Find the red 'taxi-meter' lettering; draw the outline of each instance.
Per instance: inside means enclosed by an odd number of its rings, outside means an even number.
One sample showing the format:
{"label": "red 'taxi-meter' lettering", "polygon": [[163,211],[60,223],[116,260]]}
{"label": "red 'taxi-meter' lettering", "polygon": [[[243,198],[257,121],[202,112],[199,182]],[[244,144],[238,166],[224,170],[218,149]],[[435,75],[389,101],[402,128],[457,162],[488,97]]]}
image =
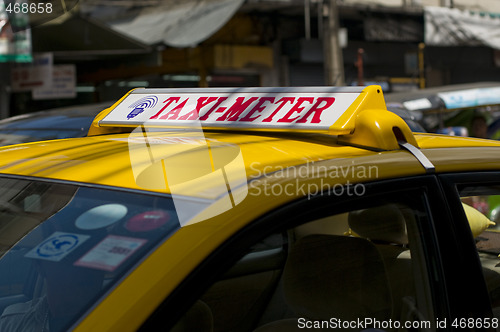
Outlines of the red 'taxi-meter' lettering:
{"label": "red 'taxi-meter' lettering", "polygon": [[262,112],[265,108],[264,103],[268,102],[273,103],[274,103],[275,98],[273,97],[260,97],[257,103],[243,118],[239,119],[239,121],[248,122],[252,122],[260,116],[261,115],[257,115],[254,117],[252,117],[253,114]]}
{"label": "red 'taxi-meter' lettering", "polygon": [[275,103],[279,104],[277,103],[281,104],[276,108],[272,114],[265,119],[262,120],[262,122],[271,122],[273,119],[274,115],[278,113],[287,103],[293,103],[295,99],[294,97],[284,97],[282,98]]}
{"label": "red 'taxi-meter' lettering", "polygon": [[166,105],[162,107],[160,111],[156,114],[153,116],[149,118],[151,119],[158,119],[159,115],[173,102],[178,102],[180,98],[181,97],[171,97],[162,102],[166,104]]}
{"label": "red 'taxi-meter' lettering", "polygon": [[259,98],[257,97],[252,97],[245,101],[245,97],[238,97],[235,102],[223,115],[216,119],[216,121],[232,121],[230,122],[238,121],[238,117],[256,100]]}
{"label": "red 'taxi-meter' lettering", "polygon": [[202,122],[203,121],[207,120],[211,113],[216,110],[218,106],[226,100],[227,100],[227,97],[219,97],[215,104],[216,105],[213,105],[211,109],[207,111],[204,115],[199,118]]}
{"label": "red 'taxi-meter' lettering", "polygon": [[290,123],[299,118],[299,116],[298,116],[294,118],[290,118],[291,115],[296,112],[299,113],[304,110],[305,106],[301,107],[302,103],[307,102],[311,104],[315,101],[313,97],[299,97],[296,103],[292,107],[288,113],[282,118],[277,121],[278,122],[283,122]]}
{"label": "red 'taxi-meter' lettering", "polygon": [[186,98],[185,100],[178,105],[173,108],[172,110],[160,117],[160,119],[166,119],[173,120],[177,119],[177,118],[189,99],[190,98]]}
{"label": "red 'taxi-meter' lettering", "polygon": [[[254,122],[255,120],[265,123],[273,122],[282,123],[304,123],[309,122],[313,124],[321,123],[321,116],[323,111],[331,107],[335,101],[335,97],[283,97],[276,101],[276,97],[257,97],[236,97],[230,106],[220,107],[222,103],[226,101],[229,97],[198,97],[196,101],[196,106],[192,109],[183,114],[183,111],[189,103],[189,96],[181,101],[181,97],[170,97],[163,101],[165,105],[154,115],[149,119],[170,120],[195,120],[206,121],[213,113],[223,113],[214,121],[223,122]],[[273,118],[285,108],[287,113],[277,120]],[[171,105],[175,105],[170,111],[164,112]],[[200,116],[201,111],[209,108],[204,114]],[[269,112],[264,112],[269,106]],[[265,117],[264,119],[256,120]]]}
{"label": "red 'taxi-meter' lettering", "polygon": [[[321,112],[328,108],[334,103],[335,99],[334,97],[319,97],[316,102],[307,113],[298,120],[297,123],[305,123],[310,115],[314,113],[311,123],[319,123],[321,122],[320,115],[321,117]],[[320,106],[322,102],[326,102],[325,103],[324,105],[320,107]]]}
{"label": "red 'taxi-meter' lettering", "polygon": [[178,118],[178,120],[197,120],[201,109],[211,103],[218,99],[216,98],[218,97],[201,97],[197,99],[197,104],[194,110]]}

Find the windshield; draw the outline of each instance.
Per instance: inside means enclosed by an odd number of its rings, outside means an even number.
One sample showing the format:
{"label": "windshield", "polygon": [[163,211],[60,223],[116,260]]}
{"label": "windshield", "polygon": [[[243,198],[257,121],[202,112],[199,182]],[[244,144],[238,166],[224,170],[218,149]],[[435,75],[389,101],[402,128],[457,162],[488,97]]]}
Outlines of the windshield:
{"label": "windshield", "polygon": [[0,277],[0,331],[15,329],[25,331],[40,330],[40,325],[51,332],[65,330],[73,323],[142,258],[154,247],[180,227],[172,200],[168,197],[153,196],[145,193],[125,192],[115,190],[12,178],[0,178]]}

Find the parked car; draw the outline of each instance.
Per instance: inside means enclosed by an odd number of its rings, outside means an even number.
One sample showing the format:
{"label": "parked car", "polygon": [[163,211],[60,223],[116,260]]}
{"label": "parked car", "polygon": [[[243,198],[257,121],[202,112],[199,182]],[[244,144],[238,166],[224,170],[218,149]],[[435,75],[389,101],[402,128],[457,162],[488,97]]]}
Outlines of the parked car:
{"label": "parked car", "polygon": [[260,331],[299,331],[307,328],[399,331],[499,327],[500,291],[500,233],[487,230],[493,224],[494,202],[500,198],[500,141],[414,133],[400,117],[387,110],[380,86],[344,88],[136,89],[94,119],[86,137],[0,147],[0,330],[45,331]]}
{"label": "parked car", "polygon": [[30,113],[12,117],[0,120],[0,145],[8,145],[35,141],[86,136],[88,130],[92,121],[98,113],[112,105],[111,101],[93,104],[67,107]]}
{"label": "parked car", "polygon": [[477,137],[472,126],[474,119],[480,117],[484,118],[489,126],[500,117],[500,82],[478,82],[475,83],[448,85],[404,92],[390,93],[386,95],[388,106],[395,104],[399,105],[411,113],[417,116],[419,122],[428,132],[447,132],[456,134],[465,133]]}

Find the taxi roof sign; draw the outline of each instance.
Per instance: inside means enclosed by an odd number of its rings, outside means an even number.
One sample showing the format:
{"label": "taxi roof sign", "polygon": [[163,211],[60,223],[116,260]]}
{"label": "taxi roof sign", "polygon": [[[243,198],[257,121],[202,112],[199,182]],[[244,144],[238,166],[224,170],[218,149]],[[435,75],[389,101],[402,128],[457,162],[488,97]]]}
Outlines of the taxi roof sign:
{"label": "taxi roof sign", "polygon": [[[401,118],[387,111],[381,87],[374,85],[365,87],[305,87],[275,88],[242,88],[136,89],[129,92],[110,108],[100,113],[94,120],[88,134],[89,136],[106,133],[120,132],[120,128],[126,127],[195,128],[262,131],[309,132],[336,135],[339,143],[363,146],[383,150],[399,149],[398,141],[402,140],[416,145],[416,141],[408,127]],[[395,126],[403,134],[395,136]],[[359,116],[363,113],[371,116]]]}
{"label": "taxi roof sign", "polygon": [[351,133],[354,129],[353,116],[366,107],[386,109],[380,87],[369,87],[365,88],[355,87],[308,87],[304,88],[274,88],[178,89],[134,89],[110,109],[98,123],[98,127],[134,127],[142,125],[150,127],[201,127],[222,129],[227,128],[233,130],[238,129],[282,130],[291,131],[320,132],[338,135]]}

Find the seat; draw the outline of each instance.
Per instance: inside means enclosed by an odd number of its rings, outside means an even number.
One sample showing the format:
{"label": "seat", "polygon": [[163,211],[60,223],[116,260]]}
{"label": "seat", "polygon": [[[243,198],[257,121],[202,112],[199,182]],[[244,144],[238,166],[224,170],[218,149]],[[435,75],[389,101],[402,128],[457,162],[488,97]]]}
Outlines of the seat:
{"label": "seat", "polygon": [[407,245],[408,241],[405,218],[402,211],[394,204],[388,204],[377,207],[353,211],[349,213],[348,220],[349,228],[363,238],[367,238],[377,243],[392,244]]}
{"label": "seat", "polygon": [[332,318],[337,318],[343,321],[367,317],[383,320],[390,318],[392,309],[391,296],[382,258],[374,245],[365,239],[347,236],[319,234],[313,234],[301,238],[291,247],[289,255],[283,274],[283,290],[286,303],[294,313],[297,318],[279,320],[264,325],[256,330],[260,332],[304,330],[297,327],[299,318],[328,321]]}
{"label": "seat", "polygon": [[408,250],[408,240],[406,224],[406,217],[396,204],[388,204],[377,207],[349,212],[348,221],[349,228],[360,237],[368,239],[375,244],[382,255],[387,266],[389,266],[404,252]]}
{"label": "seat", "polygon": [[182,317],[170,331],[173,332],[189,332],[193,331],[204,332],[213,332],[213,318],[211,310],[206,303],[198,299],[193,305]]}
{"label": "seat", "polygon": [[349,213],[348,222],[350,228],[354,233],[363,238],[369,239],[374,244],[381,255],[384,262],[391,289],[392,299],[394,306],[393,319],[397,319],[401,318],[401,309],[404,305],[403,298],[407,296],[414,297],[415,293],[413,280],[411,256],[408,247],[408,239],[406,221],[412,218],[411,213],[395,204],[387,204],[378,207],[353,211]]}

